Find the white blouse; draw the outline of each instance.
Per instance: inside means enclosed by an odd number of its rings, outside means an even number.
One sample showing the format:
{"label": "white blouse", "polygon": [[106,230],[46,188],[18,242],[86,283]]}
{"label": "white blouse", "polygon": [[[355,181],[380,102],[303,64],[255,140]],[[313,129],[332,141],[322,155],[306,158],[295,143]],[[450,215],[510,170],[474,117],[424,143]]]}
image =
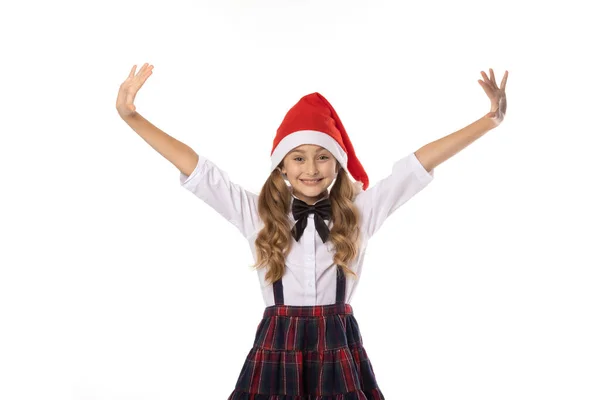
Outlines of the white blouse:
{"label": "white blouse", "polygon": [[[428,173],[412,152],[394,164],[390,175],[359,194],[354,201],[362,217],[360,223],[361,244],[357,258],[348,266],[357,274],[357,278],[346,276],[346,301],[349,305],[361,275],[365,252],[369,240],[395,210],[424,188],[433,180],[434,172]],[[286,267],[282,280],[285,305],[300,306],[326,305],[335,303],[336,293],[336,266],[332,263],[335,251],[330,240],[324,244],[315,229],[314,214],[309,214],[306,228],[299,242],[291,239],[291,250],[286,260]],[[180,184],[199,198],[236,226],[248,241],[255,261],[257,261],[254,243],[258,233],[264,225],[258,215],[258,195],[248,191],[239,185],[230,181],[228,175],[208,159],[200,155],[198,163],[189,177],[180,172]],[[257,270],[265,305],[270,306],[275,304],[272,284],[265,283],[266,269],[262,268]],[[291,223],[295,222],[290,210],[289,216]]]}

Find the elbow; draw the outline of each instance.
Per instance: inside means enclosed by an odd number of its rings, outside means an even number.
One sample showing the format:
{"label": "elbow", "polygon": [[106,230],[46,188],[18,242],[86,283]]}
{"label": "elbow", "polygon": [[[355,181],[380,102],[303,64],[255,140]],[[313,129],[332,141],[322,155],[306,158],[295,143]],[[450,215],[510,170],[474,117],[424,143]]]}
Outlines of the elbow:
{"label": "elbow", "polygon": [[437,166],[434,162],[433,158],[431,157],[430,156],[430,152],[428,153],[426,148],[424,147],[414,152],[415,156],[417,159],[428,173],[432,173],[430,172]]}

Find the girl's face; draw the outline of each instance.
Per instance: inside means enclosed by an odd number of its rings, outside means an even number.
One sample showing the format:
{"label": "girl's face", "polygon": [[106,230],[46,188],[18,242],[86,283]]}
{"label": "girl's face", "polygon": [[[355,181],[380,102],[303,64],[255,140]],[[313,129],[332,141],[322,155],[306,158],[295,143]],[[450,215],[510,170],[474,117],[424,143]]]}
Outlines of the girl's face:
{"label": "girl's face", "polygon": [[337,173],[336,169],[337,161],[329,151],[319,146],[306,144],[296,147],[285,156],[281,170],[285,174],[292,187],[294,195],[305,202],[310,205],[314,204],[328,188],[336,177]]}

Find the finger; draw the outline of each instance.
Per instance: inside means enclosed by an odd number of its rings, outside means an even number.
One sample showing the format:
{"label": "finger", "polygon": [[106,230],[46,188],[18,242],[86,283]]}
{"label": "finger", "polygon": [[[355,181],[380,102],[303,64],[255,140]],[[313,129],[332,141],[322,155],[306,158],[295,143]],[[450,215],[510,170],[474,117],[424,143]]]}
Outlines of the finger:
{"label": "finger", "polygon": [[129,78],[132,78],[134,76],[137,65],[134,65],[131,70],[129,76]]}
{"label": "finger", "polygon": [[483,71],[480,72],[483,78],[484,78],[484,82],[489,83],[489,80],[485,72]]}
{"label": "finger", "polygon": [[502,80],[500,89],[503,90],[505,89],[508,76],[508,71],[505,71],[505,72],[504,76]]}
{"label": "finger", "polygon": [[487,96],[491,99],[493,96],[493,90],[490,85],[490,84],[484,82],[480,80],[478,80],[478,81],[484,90]]}
{"label": "finger", "polygon": [[152,70],[148,70],[144,75],[140,77],[139,84],[140,87],[145,83],[148,78],[152,73]]}
{"label": "finger", "polygon": [[478,80],[479,83],[486,92],[486,93],[488,92],[490,88],[489,84],[481,80]]}
{"label": "finger", "polygon": [[489,69],[490,73],[490,79],[492,86],[496,89],[498,88],[496,84],[495,76],[492,68]]}
{"label": "finger", "polygon": [[152,65],[149,69],[146,63],[134,78],[130,84],[128,92],[132,97],[128,97],[128,101],[130,100],[133,102],[137,93],[152,73]]}
{"label": "finger", "polygon": [[144,73],[144,71],[145,71],[148,64],[146,63],[144,63],[140,68],[136,75],[136,77],[137,77]]}
{"label": "finger", "polygon": [[137,77],[139,77],[138,81],[139,80],[143,80],[142,81],[140,85],[145,81],[150,74],[152,70],[152,66],[149,66],[149,64],[147,62],[140,70]]}
{"label": "finger", "polygon": [[140,74],[140,77],[145,80],[152,72],[153,66],[151,65],[146,65],[146,67],[143,72],[143,73]]}

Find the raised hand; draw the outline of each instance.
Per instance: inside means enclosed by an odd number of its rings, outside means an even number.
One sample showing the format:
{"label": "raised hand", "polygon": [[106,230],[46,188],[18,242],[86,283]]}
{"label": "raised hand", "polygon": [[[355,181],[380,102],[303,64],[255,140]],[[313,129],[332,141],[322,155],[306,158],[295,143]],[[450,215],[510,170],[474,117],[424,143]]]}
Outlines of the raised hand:
{"label": "raised hand", "polygon": [[489,113],[484,116],[490,118],[497,126],[503,121],[507,108],[507,104],[505,90],[508,75],[508,71],[506,71],[502,80],[500,87],[497,86],[493,70],[490,67],[490,77],[488,77],[485,72],[481,71],[484,80],[478,80],[478,81],[490,99],[491,103],[491,109]]}
{"label": "raised hand", "polygon": [[135,75],[136,65],[133,66],[128,77],[120,86],[117,99],[116,106],[118,112],[121,117],[125,118],[135,114],[136,108],[134,104],[135,96],[147,79],[152,73],[153,66],[145,63]]}

